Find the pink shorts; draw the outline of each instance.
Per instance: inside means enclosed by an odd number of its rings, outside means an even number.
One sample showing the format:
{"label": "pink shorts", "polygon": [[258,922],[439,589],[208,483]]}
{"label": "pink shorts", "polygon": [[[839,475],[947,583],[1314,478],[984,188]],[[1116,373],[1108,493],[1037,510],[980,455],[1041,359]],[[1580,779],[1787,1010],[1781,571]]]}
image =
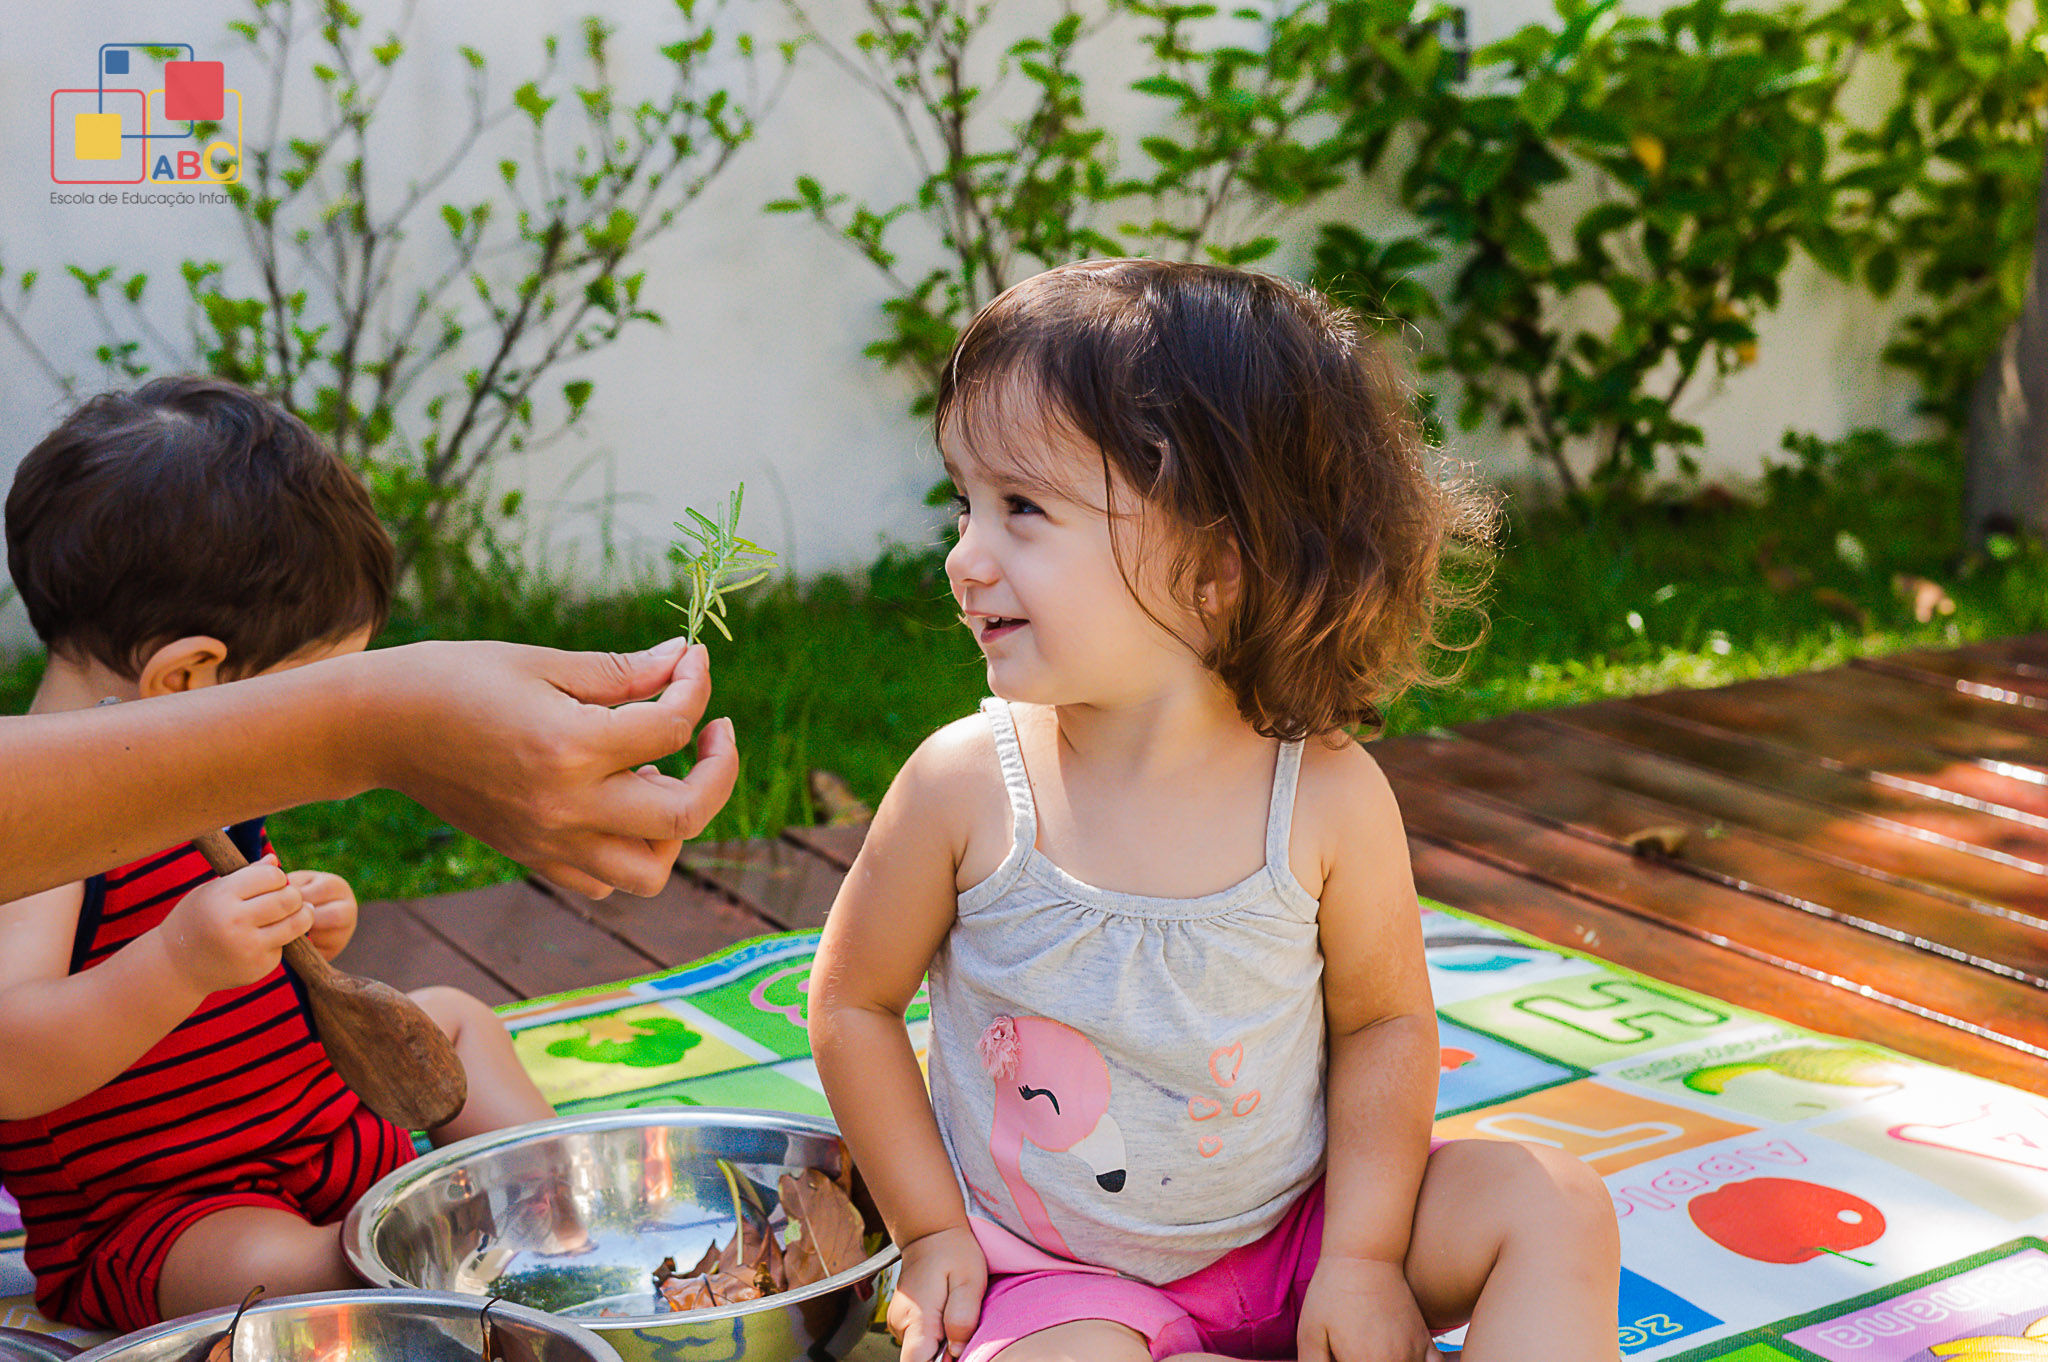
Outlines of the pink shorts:
{"label": "pink shorts", "polygon": [[1247,1359],[1294,1358],[1300,1307],[1320,1254],[1323,1213],[1323,1183],[1319,1178],[1264,1237],[1177,1281],[1158,1286],[1097,1270],[1044,1270],[991,1275],[977,1328],[962,1356],[962,1362],[988,1362],[1000,1351],[1028,1335],[1070,1322],[1103,1318],[1129,1327],[1146,1337],[1154,1360],[1180,1353],[1203,1351]]}

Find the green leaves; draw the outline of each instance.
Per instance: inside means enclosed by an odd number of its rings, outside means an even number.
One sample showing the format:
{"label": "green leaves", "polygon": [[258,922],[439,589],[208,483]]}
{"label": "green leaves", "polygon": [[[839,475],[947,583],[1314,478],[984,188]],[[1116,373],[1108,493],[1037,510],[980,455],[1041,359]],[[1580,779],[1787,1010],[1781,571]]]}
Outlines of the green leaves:
{"label": "green leaves", "polygon": [[[1731,11],[1719,0],[1686,0],[1654,18],[1625,12],[1614,0],[1560,0],[1556,25],[1531,25],[1475,55],[1470,87],[1441,81],[1419,89],[1390,32],[1365,47],[1347,76],[1342,116],[1369,168],[1389,143],[1385,90],[1400,91],[1414,136],[1412,157],[1397,179],[1402,203],[1425,223],[1433,247],[1458,264],[1443,297],[1441,346],[1422,364],[1455,372],[1463,387],[1462,420],[1488,416],[1521,434],[1568,490],[1634,491],[1667,459],[1684,469],[1702,435],[1673,409],[1702,370],[1726,372],[1756,361],[1754,316],[1773,306],[1795,247],[1840,276],[1856,269],[1863,238],[1842,212],[1844,191],[1827,132],[1837,97],[1876,30],[1839,13],[1811,16],[1793,7]],[[1328,13],[1386,24],[1388,0],[1327,0]],[[1572,220],[1560,215],[1557,187],[1571,180],[1571,199],[1593,201]],[[1424,17],[1414,0],[1393,1],[1418,32]],[[1341,240],[1327,230],[1318,264]]]}
{"label": "green leaves", "polygon": [[[808,44],[860,80],[900,132],[921,177],[912,193],[893,204],[855,201],[806,174],[767,211],[807,214],[883,273],[892,294],[882,305],[885,331],[865,351],[886,365],[908,369],[917,383],[912,410],[927,410],[945,357],[964,322],[1006,286],[1047,267],[1094,255],[1159,254],[1244,265],[1271,259],[1278,247],[1277,218],[1340,184],[1354,149],[1335,132],[1332,75],[1342,68],[1350,36],[1323,20],[1327,0],[1279,0],[1232,11],[1237,28],[1218,28],[1216,5],[1113,0],[1102,11],[1068,0],[1049,5],[1004,0],[861,0],[861,28],[845,43],[828,38],[812,20],[807,0],[784,0]],[[1150,55],[1130,89],[1164,105],[1167,126],[1123,137],[1093,114],[1093,95],[1080,73],[1083,47],[1113,27]],[[1021,21],[1044,25],[998,48],[992,35]]]}
{"label": "green leaves", "polygon": [[716,628],[729,642],[733,639],[726,622],[726,596],[762,581],[769,574],[775,554],[738,535],[737,528],[745,484],[740,484],[733,492],[723,513],[714,519],[692,508],[686,508],[687,522],[675,522],[675,528],[696,546],[693,550],[680,541],[671,547],[670,558],[678,567],[685,603],[668,602],[684,615],[686,638],[696,644],[706,622]]}

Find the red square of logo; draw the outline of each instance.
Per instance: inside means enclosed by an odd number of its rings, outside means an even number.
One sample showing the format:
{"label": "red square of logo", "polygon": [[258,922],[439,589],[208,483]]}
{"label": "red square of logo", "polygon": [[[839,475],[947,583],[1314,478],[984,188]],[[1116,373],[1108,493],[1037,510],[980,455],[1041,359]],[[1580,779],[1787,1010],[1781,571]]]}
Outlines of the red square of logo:
{"label": "red square of logo", "polygon": [[200,120],[218,121],[224,116],[224,65],[218,61],[173,61],[165,62],[164,111],[166,119],[171,121]]}

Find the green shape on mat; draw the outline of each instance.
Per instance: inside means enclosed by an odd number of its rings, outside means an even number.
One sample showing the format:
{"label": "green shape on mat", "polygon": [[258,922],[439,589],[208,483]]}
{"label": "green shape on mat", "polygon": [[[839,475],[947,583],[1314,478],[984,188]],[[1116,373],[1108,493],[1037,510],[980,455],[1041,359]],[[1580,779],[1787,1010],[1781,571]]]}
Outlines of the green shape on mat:
{"label": "green shape on mat", "polygon": [[[1589,1069],[1642,1052],[1702,1038],[1735,1020],[1730,1013],[1690,994],[1654,985],[1645,980],[1607,973],[1586,975],[1533,984],[1513,991],[1447,1004],[1439,1010],[1444,1016],[1468,1026],[1506,1038],[1531,1051]],[[1739,1024],[1750,1024],[1754,1018],[1742,1017]]]}
{"label": "green shape on mat", "polygon": [[[795,1058],[811,1053],[806,1030],[807,982],[813,958],[807,956],[777,960],[720,986],[687,994],[688,1003],[748,1038],[784,1056]],[[906,1021],[917,1022],[930,1014],[921,992],[907,1011]]]}
{"label": "green shape on mat", "polygon": [[829,1106],[823,1094],[778,1072],[771,1066],[757,1066],[687,1079],[635,1091],[562,1103],[557,1110],[564,1115],[590,1111],[635,1109],[639,1107],[685,1105],[733,1107],[786,1111],[829,1117]]}
{"label": "green shape on mat", "polygon": [[546,1053],[554,1057],[643,1068],[664,1067],[679,1062],[689,1050],[703,1043],[704,1037],[680,1021],[671,1018],[652,1016],[633,1019],[631,1025],[636,1034],[628,1041],[594,1039],[588,1036],[574,1036],[556,1040],[546,1046]]}
{"label": "green shape on mat", "polygon": [[1715,1362],[1795,1362],[1790,1355],[1766,1343],[1758,1342],[1745,1347],[1735,1352],[1722,1354],[1715,1358]]}

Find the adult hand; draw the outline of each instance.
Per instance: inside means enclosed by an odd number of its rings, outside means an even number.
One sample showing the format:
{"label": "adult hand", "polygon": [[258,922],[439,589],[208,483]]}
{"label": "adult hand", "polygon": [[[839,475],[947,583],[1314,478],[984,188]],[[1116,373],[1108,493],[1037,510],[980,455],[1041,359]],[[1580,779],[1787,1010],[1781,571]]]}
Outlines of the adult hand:
{"label": "adult hand", "polygon": [[729,798],[739,770],[731,721],[716,719],[697,735],[697,762],[683,780],[663,775],[650,764],[688,745],[711,693],[708,654],[677,639],[638,654],[580,653],[492,642],[425,643],[359,655],[361,663],[381,670],[369,687],[394,699],[398,723],[385,726],[381,767],[368,782],[390,785],[561,886],[599,898],[616,886],[646,896],[661,890],[684,841],[698,834]]}

